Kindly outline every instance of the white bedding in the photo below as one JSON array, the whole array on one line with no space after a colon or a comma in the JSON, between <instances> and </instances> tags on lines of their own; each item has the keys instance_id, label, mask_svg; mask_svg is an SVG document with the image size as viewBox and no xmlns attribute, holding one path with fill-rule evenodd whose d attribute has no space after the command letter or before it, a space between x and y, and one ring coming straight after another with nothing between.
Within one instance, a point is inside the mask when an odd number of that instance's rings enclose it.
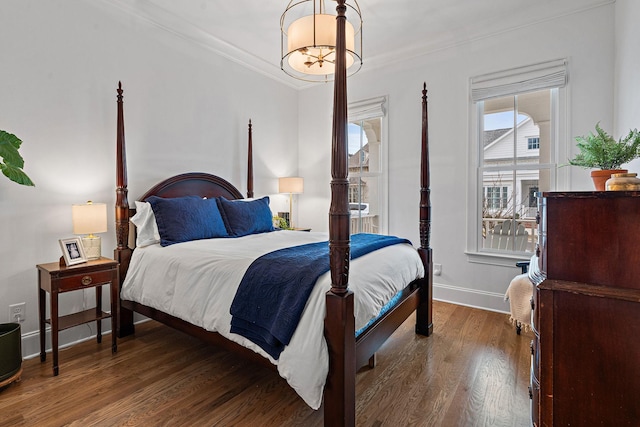
<instances>
[{"instance_id":1,"label":"white bedding","mask_svg":"<svg viewBox=\"0 0 640 427\"><path fill-rule=\"evenodd\" d=\"M328 352L323 333L325 312L325 294L331 287L330 272L325 273L319 278L306 306L299 325L290 342L277 361L272 358L254 343L239 335L230 333L231 316L229 310L237 288L246 270L255 258L280 248L328 240L327 233L286 231L251 235L239 238L199 240L162 247L158 244L136 249L133 254L121 294L122 299L134 301L155 308L208 330L217 332L229 339L255 351L276 365L279 373L313 410L320 406L328 368ZM359 329L376 316L389 299L410 282L424 275L424 269L416 250L408 244L399 244L378 250L351 261L350 267L349 288L355 292L355 329Z\"/></svg>"}]
</instances>

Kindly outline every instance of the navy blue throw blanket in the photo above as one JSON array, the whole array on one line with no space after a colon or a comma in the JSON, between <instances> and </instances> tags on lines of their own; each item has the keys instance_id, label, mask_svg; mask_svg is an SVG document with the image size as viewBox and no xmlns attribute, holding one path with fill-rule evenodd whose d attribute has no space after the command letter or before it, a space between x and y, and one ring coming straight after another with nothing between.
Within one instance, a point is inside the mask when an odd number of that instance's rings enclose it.
<instances>
[{"instance_id":1,"label":"navy blue throw blanket","mask_svg":"<svg viewBox=\"0 0 640 427\"><path fill-rule=\"evenodd\" d=\"M230 310L232 315L231 332L244 336L261 347L277 361L284 348L289 342L298 324L307 301L318 278L330 269L329 260L329 246L327 241L280 249L264 255L255 260L248 268L239 286ZM412 242L397 237L372 234L356 234L351 236L351 260L376 250L391 245Z\"/></svg>"}]
</instances>

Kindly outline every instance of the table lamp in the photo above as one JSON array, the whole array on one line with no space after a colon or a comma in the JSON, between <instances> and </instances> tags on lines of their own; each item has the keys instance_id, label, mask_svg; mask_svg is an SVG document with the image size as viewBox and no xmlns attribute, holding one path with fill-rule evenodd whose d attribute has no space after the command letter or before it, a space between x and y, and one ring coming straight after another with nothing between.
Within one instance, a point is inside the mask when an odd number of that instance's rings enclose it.
<instances>
[{"instance_id":1,"label":"table lamp","mask_svg":"<svg viewBox=\"0 0 640 427\"><path fill-rule=\"evenodd\" d=\"M96 259L101 257L101 238L93 233L103 233L107 231L107 211L105 203L94 203L89 201L85 204L73 204L72 210L73 234L87 234L81 238L87 259Z\"/></svg>"},{"instance_id":2,"label":"table lamp","mask_svg":"<svg viewBox=\"0 0 640 427\"><path fill-rule=\"evenodd\" d=\"M292 212L292 195L295 194L303 193L304 186L302 177L280 177L279 180L279 193L289 193L289 219L290 223L289 226L293 229Z\"/></svg>"}]
</instances>

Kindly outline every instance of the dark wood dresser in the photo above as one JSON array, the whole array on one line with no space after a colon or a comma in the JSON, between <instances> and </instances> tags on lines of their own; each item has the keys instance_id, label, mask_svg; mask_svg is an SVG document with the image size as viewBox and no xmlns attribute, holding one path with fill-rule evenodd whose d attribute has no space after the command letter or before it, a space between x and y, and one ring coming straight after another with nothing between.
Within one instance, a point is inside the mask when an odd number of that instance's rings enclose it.
<instances>
[{"instance_id":1,"label":"dark wood dresser","mask_svg":"<svg viewBox=\"0 0 640 427\"><path fill-rule=\"evenodd\" d=\"M532 343L532 359L530 393L532 400L532 422L536 426L640 426L640 192L550 192L539 199L539 256L537 265L532 267L530 275L536 287L532 301L532 325L535 337Z\"/></svg>"}]
</instances>

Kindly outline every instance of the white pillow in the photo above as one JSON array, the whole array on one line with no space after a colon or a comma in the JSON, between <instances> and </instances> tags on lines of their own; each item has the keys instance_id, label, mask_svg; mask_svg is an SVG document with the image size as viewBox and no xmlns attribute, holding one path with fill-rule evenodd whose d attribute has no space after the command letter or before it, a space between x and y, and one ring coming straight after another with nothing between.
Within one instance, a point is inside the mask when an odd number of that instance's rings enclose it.
<instances>
[{"instance_id":1,"label":"white pillow","mask_svg":"<svg viewBox=\"0 0 640 427\"><path fill-rule=\"evenodd\" d=\"M142 247L160 243L160 237L154 213L149 202L145 202L135 201L136 207L136 213L130 220L136 227L136 247Z\"/></svg>"}]
</instances>

